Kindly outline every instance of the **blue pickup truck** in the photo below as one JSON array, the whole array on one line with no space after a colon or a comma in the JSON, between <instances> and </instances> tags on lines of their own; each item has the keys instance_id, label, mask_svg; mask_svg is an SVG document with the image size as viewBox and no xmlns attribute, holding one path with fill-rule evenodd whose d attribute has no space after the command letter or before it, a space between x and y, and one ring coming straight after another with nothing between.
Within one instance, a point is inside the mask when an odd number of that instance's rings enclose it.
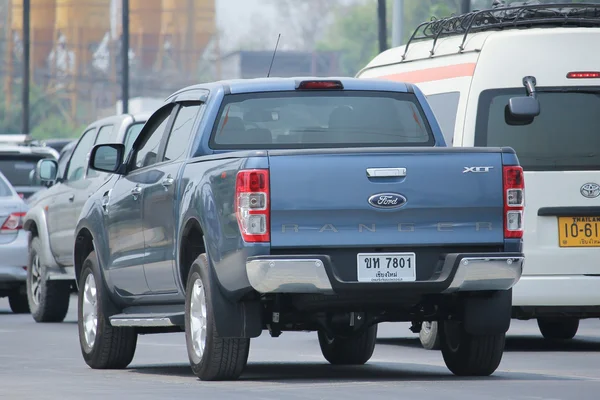
<instances>
[{"instance_id":1,"label":"blue pickup truck","mask_svg":"<svg viewBox=\"0 0 600 400\"><path fill-rule=\"evenodd\" d=\"M364 364L372 357L379 322L438 320L443 324L443 358L454 375L490 376L500 364L511 314L511 288L520 279L522 266L523 173L512 148L448 148L433 114L420 89L410 84L349 78L273 78L224 81L193 86L174 93L148 120L127 155L122 144L96 144L90 155L90 168L113 174L85 204L76 228L74 262L79 294L79 336L83 358L92 369L126 368L134 356L138 334L184 331L192 370L202 380L238 379L246 366L251 340L266 330L275 338L285 331L316 331L324 359L333 364Z\"/></svg>"}]
</instances>

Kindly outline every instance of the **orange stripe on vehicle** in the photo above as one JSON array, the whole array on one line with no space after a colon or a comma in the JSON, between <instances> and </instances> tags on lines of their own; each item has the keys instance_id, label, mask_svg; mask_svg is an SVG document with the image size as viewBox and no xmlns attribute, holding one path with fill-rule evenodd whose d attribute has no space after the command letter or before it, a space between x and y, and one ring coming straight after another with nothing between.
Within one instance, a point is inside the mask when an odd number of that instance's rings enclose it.
<instances>
[{"instance_id":1,"label":"orange stripe on vehicle","mask_svg":"<svg viewBox=\"0 0 600 400\"><path fill-rule=\"evenodd\" d=\"M476 64L474 63L463 63L465 64L460 64L431 68L382 76L379 78L383 79L402 82L413 83L417 83L462 77L473 76Z\"/></svg>"}]
</instances>

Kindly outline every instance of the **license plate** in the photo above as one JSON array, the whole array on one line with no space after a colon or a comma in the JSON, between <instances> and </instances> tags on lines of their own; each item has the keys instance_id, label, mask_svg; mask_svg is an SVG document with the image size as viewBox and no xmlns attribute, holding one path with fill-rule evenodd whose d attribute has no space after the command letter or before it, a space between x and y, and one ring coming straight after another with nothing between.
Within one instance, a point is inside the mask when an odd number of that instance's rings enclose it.
<instances>
[{"instance_id":1,"label":"license plate","mask_svg":"<svg viewBox=\"0 0 600 400\"><path fill-rule=\"evenodd\" d=\"M600 217L558 217L558 225L559 247L600 247Z\"/></svg>"},{"instance_id":2,"label":"license plate","mask_svg":"<svg viewBox=\"0 0 600 400\"><path fill-rule=\"evenodd\" d=\"M416 281L416 253L359 253L357 257L357 277L359 282L389 282L412 281Z\"/></svg>"}]
</instances>

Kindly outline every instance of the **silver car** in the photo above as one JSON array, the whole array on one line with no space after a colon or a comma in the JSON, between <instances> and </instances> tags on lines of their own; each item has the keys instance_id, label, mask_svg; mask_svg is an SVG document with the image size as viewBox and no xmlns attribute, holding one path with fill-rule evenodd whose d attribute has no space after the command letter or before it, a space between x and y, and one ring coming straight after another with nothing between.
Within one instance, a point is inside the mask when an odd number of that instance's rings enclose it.
<instances>
[{"instance_id":1,"label":"silver car","mask_svg":"<svg viewBox=\"0 0 600 400\"><path fill-rule=\"evenodd\" d=\"M28 244L29 232L23 229L22 221L28 207L2 173L0 172L0 291L0 297L8 296L11 310L15 313L28 313L29 309L26 288L28 257Z\"/></svg>"}]
</instances>

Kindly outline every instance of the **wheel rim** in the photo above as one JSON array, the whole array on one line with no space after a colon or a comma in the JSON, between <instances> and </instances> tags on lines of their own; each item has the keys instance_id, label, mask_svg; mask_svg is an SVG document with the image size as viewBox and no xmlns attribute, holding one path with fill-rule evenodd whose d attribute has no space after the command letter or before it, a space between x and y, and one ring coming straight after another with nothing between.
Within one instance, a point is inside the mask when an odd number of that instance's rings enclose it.
<instances>
[{"instance_id":1,"label":"wheel rim","mask_svg":"<svg viewBox=\"0 0 600 400\"><path fill-rule=\"evenodd\" d=\"M426 321L422 323L422 330L424 334L429 334L431 331L431 322L427 321Z\"/></svg>"},{"instance_id":2,"label":"wheel rim","mask_svg":"<svg viewBox=\"0 0 600 400\"><path fill-rule=\"evenodd\" d=\"M205 350L207 329L207 316L205 290L200 279L197 279L193 285L190 302L190 321L191 337L194 351L197 357L201 359Z\"/></svg>"},{"instance_id":3,"label":"wheel rim","mask_svg":"<svg viewBox=\"0 0 600 400\"><path fill-rule=\"evenodd\" d=\"M93 274L89 273L84 284L83 296L82 319L83 323L84 339L88 347L92 348L95 342L97 330L97 292L95 280Z\"/></svg>"},{"instance_id":4,"label":"wheel rim","mask_svg":"<svg viewBox=\"0 0 600 400\"><path fill-rule=\"evenodd\" d=\"M40 264L38 255L34 254L33 256L31 270L31 290L32 298L35 304L39 306L41 294L41 285L42 277Z\"/></svg>"}]
</instances>

